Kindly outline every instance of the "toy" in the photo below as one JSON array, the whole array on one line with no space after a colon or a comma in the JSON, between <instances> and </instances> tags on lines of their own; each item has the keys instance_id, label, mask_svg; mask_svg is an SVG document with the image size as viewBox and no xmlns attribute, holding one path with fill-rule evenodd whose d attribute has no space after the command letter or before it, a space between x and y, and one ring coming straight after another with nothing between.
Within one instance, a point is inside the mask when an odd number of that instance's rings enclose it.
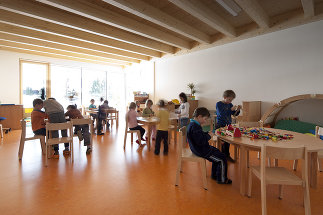
<instances>
[{"instance_id":1,"label":"toy","mask_svg":"<svg viewBox=\"0 0 323 215\"><path fill-rule=\"evenodd\" d=\"M239 128L235 128L234 131L234 132L233 136L236 137L241 137L241 133Z\"/></svg>"}]
</instances>

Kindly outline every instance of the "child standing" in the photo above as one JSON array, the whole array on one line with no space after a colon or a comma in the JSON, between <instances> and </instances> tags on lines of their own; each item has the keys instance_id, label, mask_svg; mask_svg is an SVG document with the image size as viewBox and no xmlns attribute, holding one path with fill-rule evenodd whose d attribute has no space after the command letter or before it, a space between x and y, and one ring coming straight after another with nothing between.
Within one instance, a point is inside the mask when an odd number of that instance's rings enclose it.
<instances>
[{"instance_id":1,"label":"child standing","mask_svg":"<svg viewBox=\"0 0 323 215\"><path fill-rule=\"evenodd\" d=\"M90 154L92 152L91 141L90 143L91 136L89 130L89 125L76 125L75 128L75 130L78 136L80 141L82 141L84 138L84 146L87 146L86 154ZM73 105L69 105L67 108L68 111L65 114L65 116L67 116L71 119L84 119L84 118L79 110Z\"/></svg>"},{"instance_id":2,"label":"child standing","mask_svg":"<svg viewBox=\"0 0 323 215\"><path fill-rule=\"evenodd\" d=\"M163 150L164 155L167 155L168 153L168 136L169 118L169 113L167 109L165 109L165 102L162 100L160 100L158 104L159 108L158 113L157 111L157 116L159 119L160 120L158 125L157 126L157 132L155 150L155 155L159 155L160 151L160 144L163 139L164 145L164 152Z\"/></svg>"},{"instance_id":3,"label":"child standing","mask_svg":"<svg viewBox=\"0 0 323 215\"><path fill-rule=\"evenodd\" d=\"M36 135L41 135L46 136L46 126L45 119L48 118L47 114L41 110L43 107L43 101L40 99L35 99L33 102L33 106L34 108L31 114L31 120L33 133Z\"/></svg>"},{"instance_id":4,"label":"child standing","mask_svg":"<svg viewBox=\"0 0 323 215\"><path fill-rule=\"evenodd\" d=\"M154 112L152 109L153 102L151 101L153 100L148 99L146 102L146 107L143 111L142 113L142 117L150 117L154 116L155 113ZM152 131L151 135L153 140L155 140L156 136L156 126L154 125L152 126L151 127ZM146 135L146 139L151 137L147 137Z\"/></svg>"},{"instance_id":5,"label":"child standing","mask_svg":"<svg viewBox=\"0 0 323 215\"><path fill-rule=\"evenodd\" d=\"M186 126L188 125L190 121L189 120L189 108L190 106L188 102L187 103L187 98L186 94L182 92L182 93L179 94L180 101L181 105L180 106L175 112L179 114L178 115L180 123L180 127Z\"/></svg>"},{"instance_id":6,"label":"child standing","mask_svg":"<svg viewBox=\"0 0 323 215\"><path fill-rule=\"evenodd\" d=\"M236 95L234 91L232 90L225 90L223 94L223 100L216 103L216 108L217 122L216 129L221 128L219 127L224 127L231 124L232 120L231 116L233 115L237 116L240 112L241 106L233 106L232 101L235 99ZM227 160L231 162L236 162L230 157L230 153L229 151L230 147L229 143L224 142L222 146L222 152L227 156Z\"/></svg>"},{"instance_id":7,"label":"child standing","mask_svg":"<svg viewBox=\"0 0 323 215\"><path fill-rule=\"evenodd\" d=\"M62 123L66 122L65 116L64 114L64 110L63 106L59 103L57 102L55 98L48 98L48 99L44 101L44 108L46 113L48 114L50 124L51 123ZM59 145L57 144L52 146L54 147L54 153L53 157L55 158L59 158ZM65 148L63 152L64 155L70 155L69 144L70 143L64 143ZM58 138L59 136L58 131L52 131L52 137L54 138ZM67 137L67 130L61 130L61 133L62 137Z\"/></svg>"},{"instance_id":8,"label":"child standing","mask_svg":"<svg viewBox=\"0 0 323 215\"><path fill-rule=\"evenodd\" d=\"M187 138L191 151L196 155L204 158L211 162L212 162L212 169L211 178L215 180L220 184L230 184L233 182L227 178L227 160L225 154L221 152L216 148L212 146L210 146L208 141L212 138L208 133L203 131L201 125L205 124L210 115L209 110L203 107L201 107L194 110L193 118L187 128Z\"/></svg>"},{"instance_id":9,"label":"child standing","mask_svg":"<svg viewBox=\"0 0 323 215\"><path fill-rule=\"evenodd\" d=\"M141 140L145 141L145 139L143 138L145 131L145 129L138 125L137 118L138 115L136 111L136 104L133 102L131 102L129 106L129 110L126 115L128 122L128 126L130 130L139 130L141 135ZM139 140L136 140L136 143L139 144Z\"/></svg>"}]
</instances>

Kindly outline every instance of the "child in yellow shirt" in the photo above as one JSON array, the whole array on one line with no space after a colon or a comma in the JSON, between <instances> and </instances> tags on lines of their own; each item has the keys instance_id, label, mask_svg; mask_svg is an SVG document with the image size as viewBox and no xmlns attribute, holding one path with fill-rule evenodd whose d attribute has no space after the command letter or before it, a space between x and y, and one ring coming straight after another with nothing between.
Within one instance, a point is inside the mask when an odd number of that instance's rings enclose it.
<instances>
[{"instance_id":1,"label":"child in yellow shirt","mask_svg":"<svg viewBox=\"0 0 323 215\"><path fill-rule=\"evenodd\" d=\"M164 143L164 152L163 150L164 155L167 155L168 153L168 136L169 118L169 113L167 109L165 107L165 102L162 100L161 99L158 103L159 109L156 115L159 119L160 120L158 125L157 126L156 144L155 147L155 155L159 155L160 151L160 146L162 139Z\"/></svg>"}]
</instances>

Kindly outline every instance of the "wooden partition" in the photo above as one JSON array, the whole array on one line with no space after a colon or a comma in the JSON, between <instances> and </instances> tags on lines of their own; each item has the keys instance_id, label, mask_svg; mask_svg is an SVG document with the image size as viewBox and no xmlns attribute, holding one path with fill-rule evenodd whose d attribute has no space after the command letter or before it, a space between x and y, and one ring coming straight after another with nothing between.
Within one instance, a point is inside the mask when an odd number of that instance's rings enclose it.
<instances>
[{"instance_id":1,"label":"wooden partition","mask_svg":"<svg viewBox=\"0 0 323 215\"><path fill-rule=\"evenodd\" d=\"M0 105L0 116L6 118L6 120L4 120L0 123L2 124L4 128L10 128L16 130L17 130L21 129L20 120L24 119L23 118L23 106L21 105Z\"/></svg>"}]
</instances>

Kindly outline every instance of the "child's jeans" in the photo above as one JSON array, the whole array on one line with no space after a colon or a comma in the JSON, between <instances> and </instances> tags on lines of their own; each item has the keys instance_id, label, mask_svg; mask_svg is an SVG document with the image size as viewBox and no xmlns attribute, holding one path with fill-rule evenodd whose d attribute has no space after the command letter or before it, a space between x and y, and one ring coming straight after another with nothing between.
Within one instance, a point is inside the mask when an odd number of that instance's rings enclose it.
<instances>
[{"instance_id":1,"label":"child's jeans","mask_svg":"<svg viewBox=\"0 0 323 215\"><path fill-rule=\"evenodd\" d=\"M155 154L159 154L160 152L160 146L162 139L164 143L164 153L168 153L168 131L157 130L156 141L155 150Z\"/></svg>"},{"instance_id":2,"label":"child's jeans","mask_svg":"<svg viewBox=\"0 0 323 215\"><path fill-rule=\"evenodd\" d=\"M66 121L65 117L64 112L59 112L55 113L49 113L48 118L49 116L49 122L52 123L65 123ZM58 138L59 136L58 131L52 131L52 138ZM67 130L61 130L61 133L62 137L67 137ZM53 145L55 151L58 151L59 149L59 145L57 144L55 145ZM69 143L64 143L65 147L65 148L69 147Z\"/></svg>"},{"instance_id":3,"label":"child's jeans","mask_svg":"<svg viewBox=\"0 0 323 215\"><path fill-rule=\"evenodd\" d=\"M139 130L141 135L141 138L142 140L145 132L145 129L138 125L138 126L131 128L128 129L133 130Z\"/></svg>"},{"instance_id":4,"label":"child's jeans","mask_svg":"<svg viewBox=\"0 0 323 215\"><path fill-rule=\"evenodd\" d=\"M90 145L91 135L89 131L89 125L77 125L79 126L75 126L75 130L76 132L80 130L82 134L84 141L84 146Z\"/></svg>"},{"instance_id":5,"label":"child's jeans","mask_svg":"<svg viewBox=\"0 0 323 215\"><path fill-rule=\"evenodd\" d=\"M179 119L180 123L180 128L186 126L190 123L190 119L186 117L182 118Z\"/></svg>"},{"instance_id":6,"label":"child's jeans","mask_svg":"<svg viewBox=\"0 0 323 215\"><path fill-rule=\"evenodd\" d=\"M46 128L42 128L40 129L39 129L35 131L32 132L36 135L39 135L46 136Z\"/></svg>"},{"instance_id":7,"label":"child's jeans","mask_svg":"<svg viewBox=\"0 0 323 215\"><path fill-rule=\"evenodd\" d=\"M211 177L216 180L220 182L225 182L227 178L227 162L226 155L216 148L212 146L209 147L211 147L211 151L209 155L204 157L206 159L211 162L212 162L212 170Z\"/></svg>"}]
</instances>

